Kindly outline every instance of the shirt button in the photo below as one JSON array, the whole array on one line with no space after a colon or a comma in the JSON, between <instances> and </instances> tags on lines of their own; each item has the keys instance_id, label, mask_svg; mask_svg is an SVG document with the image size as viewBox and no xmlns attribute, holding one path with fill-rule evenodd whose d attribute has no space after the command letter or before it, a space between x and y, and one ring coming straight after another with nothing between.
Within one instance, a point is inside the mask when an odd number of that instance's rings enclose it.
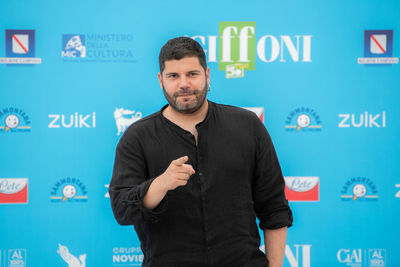
<instances>
[{"instance_id":1,"label":"shirt button","mask_svg":"<svg viewBox=\"0 0 400 267\"><path fill-rule=\"evenodd\" d=\"M203 173L201 172L199 172L199 176L203 176Z\"/></svg>"}]
</instances>

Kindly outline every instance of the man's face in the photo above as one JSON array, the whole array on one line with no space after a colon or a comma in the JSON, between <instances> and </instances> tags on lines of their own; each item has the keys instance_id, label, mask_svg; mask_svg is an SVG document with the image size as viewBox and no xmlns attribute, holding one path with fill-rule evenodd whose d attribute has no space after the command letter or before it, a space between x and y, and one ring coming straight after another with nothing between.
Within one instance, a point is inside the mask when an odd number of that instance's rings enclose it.
<instances>
[{"instance_id":1,"label":"man's face","mask_svg":"<svg viewBox=\"0 0 400 267\"><path fill-rule=\"evenodd\" d=\"M160 85L169 104L175 111L186 114L191 114L198 110L203 104L206 98L207 92L207 87L209 83L209 68L205 72L202 66L201 66L197 57L186 57L179 60L171 60L165 61L165 67L163 72L158 74Z\"/></svg>"}]
</instances>

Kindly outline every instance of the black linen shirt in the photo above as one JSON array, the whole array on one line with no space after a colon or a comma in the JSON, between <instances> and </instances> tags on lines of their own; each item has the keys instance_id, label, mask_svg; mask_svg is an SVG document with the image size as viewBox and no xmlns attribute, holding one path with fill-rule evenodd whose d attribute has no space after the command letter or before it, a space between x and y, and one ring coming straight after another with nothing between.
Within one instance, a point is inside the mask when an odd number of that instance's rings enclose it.
<instances>
[{"instance_id":1,"label":"black linen shirt","mask_svg":"<svg viewBox=\"0 0 400 267\"><path fill-rule=\"evenodd\" d=\"M241 108L209 102L209 107L205 120L196 126L198 133L197 145L193 135L165 118L162 114L163 109L131 125L120 139L116 152L113 174L109 189L112 208L118 224L134 226L140 240L144 256L143 267L204 267L208 266L249 267L264 267L268 264L265 254L259 249L260 239L255 216L260 220L260 229L275 229L292 225L292 215L284 193L284 181L278 160L270 137L263 124L254 113ZM169 191L157 207L151 211L145 208L142 201L152 181L166 170L171 161L186 155L190 158L186 164L191 164L196 172L188 181L187 185Z\"/></svg>"}]
</instances>

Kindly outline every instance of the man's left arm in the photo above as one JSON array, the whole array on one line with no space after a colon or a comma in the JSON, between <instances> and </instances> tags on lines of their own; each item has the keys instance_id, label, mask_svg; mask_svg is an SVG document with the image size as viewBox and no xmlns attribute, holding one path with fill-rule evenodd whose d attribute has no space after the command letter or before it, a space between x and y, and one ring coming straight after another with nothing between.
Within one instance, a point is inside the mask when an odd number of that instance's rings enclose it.
<instances>
[{"instance_id":1,"label":"man's left arm","mask_svg":"<svg viewBox=\"0 0 400 267\"><path fill-rule=\"evenodd\" d=\"M281 267L283 264L287 233L287 227L283 227L278 229L263 229L264 233L265 249L267 258L269 262L268 267Z\"/></svg>"},{"instance_id":2,"label":"man's left arm","mask_svg":"<svg viewBox=\"0 0 400 267\"><path fill-rule=\"evenodd\" d=\"M256 120L255 131L256 159L253 186L253 193L254 209L258 218L260 221L259 226L264 232L265 248L270 267L282 267L286 242L287 228L292 225L293 217L285 195L285 183L278 159L271 139L264 125L258 120Z\"/></svg>"}]
</instances>

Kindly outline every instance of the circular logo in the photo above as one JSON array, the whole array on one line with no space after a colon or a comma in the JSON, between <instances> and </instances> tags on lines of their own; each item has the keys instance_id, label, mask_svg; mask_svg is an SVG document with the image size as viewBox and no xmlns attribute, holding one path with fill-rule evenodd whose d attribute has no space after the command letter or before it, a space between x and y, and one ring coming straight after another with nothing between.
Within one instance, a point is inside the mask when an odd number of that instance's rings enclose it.
<instances>
[{"instance_id":1,"label":"circular logo","mask_svg":"<svg viewBox=\"0 0 400 267\"><path fill-rule=\"evenodd\" d=\"M64 196L64 197L69 199L70 198L74 197L76 194L76 188L72 185L67 185L65 186L64 187L62 191Z\"/></svg>"},{"instance_id":2,"label":"circular logo","mask_svg":"<svg viewBox=\"0 0 400 267\"><path fill-rule=\"evenodd\" d=\"M19 123L19 120L17 116L15 115L11 115L7 116L5 120L6 126L12 129L17 127Z\"/></svg>"},{"instance_id":3,"label":"circular logo","mask_svg":"<svg viewBox=\"0 0 400 267\"><path fill-rule=\"evenodd\" d=\"M354 196L358 197L362 197L365 196L367 190L365 186L362 184L356 184L353 188L353 192Z\"/></svg>"},{"instance_id":4,"label":"circular logo","mask_svg":"<svg viewBox=\"0 0 400 267\"><path fill-rule=\"evenodd\" d=\"M309 126L310 122L310 118L309 116L305 114L302 114L297 117L297 125L302 128Z\"/></svg>"}]
</instances>

